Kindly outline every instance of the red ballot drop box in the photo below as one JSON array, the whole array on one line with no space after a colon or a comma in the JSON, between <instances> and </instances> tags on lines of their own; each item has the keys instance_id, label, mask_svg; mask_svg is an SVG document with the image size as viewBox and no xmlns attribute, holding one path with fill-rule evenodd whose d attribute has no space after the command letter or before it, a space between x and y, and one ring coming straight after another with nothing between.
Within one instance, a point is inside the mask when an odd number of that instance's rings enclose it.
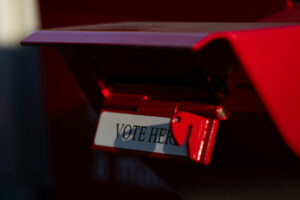
<instances>
[{"instance_id":1,"label":"red ballot drop box","mask_svg":"<svg viewBox=\"0 0 300 200\"><path fill-rule=\"evenodd\" d=\"M175 160L176 165L195 163L209 165L213 159L214 165L230 163L260 163L267 158L269 163L281 162L294 163L300 155L300 128L298 124L300 109L298 105L300 98L298 77L300 60L298 54L300 43L300 26L296 24L264 23L183 23L151 22L126 22L46 30L33 33L21 42L26 45L55 45L61 53L80 86L88 101L99 115L99 121L93 144L93 149L140 155L148 157L158 157L169 160ZM195 166L193 164L189 173L195 174Z\"/></svg>"}]
</instances>

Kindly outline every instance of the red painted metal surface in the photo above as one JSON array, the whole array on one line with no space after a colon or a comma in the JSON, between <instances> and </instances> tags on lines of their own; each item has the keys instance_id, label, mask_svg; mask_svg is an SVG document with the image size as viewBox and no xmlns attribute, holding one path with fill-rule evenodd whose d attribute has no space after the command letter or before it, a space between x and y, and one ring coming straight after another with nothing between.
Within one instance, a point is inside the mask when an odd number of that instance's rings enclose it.
<instances>
[{"instance_id":1,"label":"red painted metal surface","mask_svg":"<svg viewBox=\"0 0 300 200\"><path fill-rule=\"evenodd\" d=\"M300 82L298 81L299 67L300 60L298 54L298 50L300 46L300 25L283 25L273 28L258 28L239 30L235 29L231 29L218 32L206 32L202 29L191 33L187 32L165 32L161 33L127 32L120 32L111 35L103 31L88 33L85 31L66 31L62 34L63 31L42 31L32 35L25 39L22 43L33 44L51 44L61 45L65 40L70 44L90 44L118 46L148 47L175 48L194 52L195 54L206 48L212 43L222 41L228 44L228 51L232 50L235 57L251 83L259 98L264 105L286 142L291 148L296 153L300 156L300 128L298 124L300 109L299 107L300 95L298 91L300 87ZM140 111L154 113L156 109L151 109L151 105L147 105L147 101L145 101L144 107L140 107ZM178 104L170 101L170 113L180 108ZM75 35L93 35L92 40L78 37L72 37ZM157 90L152 94L158 97L165 95L161 90ZM212 52L211 57L221 57L220 53ZM154 103L157 99L150 99L148 101ZM49 34L56 36L49 39ZM160 103L158 101L155 107L158 108ZM143 98L143 96L149 94L143 94L138 98ZM172 41L177 38L182 41ZM156 112L162 112L159 108ZM139 64L133 67L140 67ZM225 106L229 103L225 101ZM191 105L184 107L194 107ZM194 112L196 108L191 108ZM107 42L105 39L111 39ZM163 102L168 104L167 100ZM153 34L154 37L149 37ZM124 34L125 38L121 37ZM231 25L227 24L225 27Z\"/></svg>"},{"instance_id":2,"label":"red painted metal surface","mask_svg":"<svg viewBox=\"0 0 300 200\"><path fill-rule=\"evenodd\" d=\"M59 199L81 198L85 199L98 197L101 191L101 197L113 199L111 194L118 195L114 198L121 198L139 199L143 194L146 199L169 199L172 197L151 192L147 192L136 189L130 190L126 189L127 193L135 194L135 197L126 195L124 190L116 194L121 188L114 185L109 187L105 184L96 185L91 177L91 170L92 156L89 148L93 136L95 124L87 123L90 119L86 116L86 112L78 109L79 102L84 102L81 97L81 92L71 73L64 64L61 57L56 50L43 52L47 60L43 65L46 88L44 88L45 98L48 107L47 111L51 114L55 111L60 113L60 116L55 115L55 122L49 124L52 140L51 149L54 160L54 186L57 190ZM116 2L91 1L87 3L77 0L40 0L42 20L42 24L44 28L70 25L89 24L112 21L135 20L151 20L151 17L160 20L169 21L169 19L187 21L205 21L209 18L216 21L257 20L274 12L274 0L269 2L266 6L259 6L263 1L248 2L236 1L241 4L225 1L221 5L213 1L199 1L195 4L185 3L186 8L172 11L174 17L169 16L170 5L182 7L183 3L167 2L148 3L153 5L151 9L147 9L149 14L145 14L141 1L136 4L132 1ZM213 165L210 169L220 169L212 172L197 169L193 171L190 166L184 168L184 173L177 173L181 168L171 163L174 173L170 172L169 162L166 172L172 177L176 174L176 183L185 184L193 180L203 180L195 182L204 184L194 189L194 191L199 191L198 197L202 197L204 192L208 197L210 191L212 197L218 192L221 199L227 194L222 193L227 186L232 186L233 177L239 176L239 180L253 180L253 184L244 186L244 194L255 196L253 192L261 183L261 177L268 176L278 165L286 166L285 170L279 169L270 177L273 187L280 179L282 185L284 173L294 172L288 179L297 180L297 167L290 165L285 162L279 162L262 172L259 179L253 175L253 171L258 172L257 168L262 166L260 162L245 163L251 166L245 170L246 177L241 175L240 158L233 166L224 159L224 163L218 161L223 158L217 153ZM243 187L243 181L235 181L229 196L239 194ZM157 161L158 169L163 168L163 161L151 159L151 163ZM282 15L267 19L269 21L282 21ZM217 174L220 179L213 178L214 190L209 187L212 178ZM66 148L66 143L70 142L71 136L74 148ZM189 5L198 11L192 13L186 6ZM291 191L278 193L282 195L291 196ZM295 21L295 17L291 16L284 21ZM244 152L239 150L241 157L245 157ZM237 172L229 174L225 167L230 168L230 172ZM210 9L202 4L211 4ZM254 131L252 135L261 135ZM270 185L266 184L267 192ZM274 196L273 190L269 196ZM215 9L216 4L220 9ZM188 189L193 188L188 184ZM157 15L157 9L161 10ZM218 185L222 190L218 190ZM101 164L99 168L103 169ZM278 187L273 189L277 191ZM118 3L122 3L121 7ZM248 8L252 5L252 9Z\"/></svg>"},{"instance_id":3,"label":"red painted metal surface","mask_svg":"<svg viewBox=\"0 0 300 200\"><path fill-rule=\"evenodd\" d=\"M148 97L139 95L117 94L112 93L103 100L103 107L106 109L113 109L113 112L126 113L136 114L140 114L154 116L171 117L170 128L175 139L181 147L187 140L187 150L189 158L195 162L207 165L209 164L214 146L215 139L219 124L219 120L217 118L224 120L228 117L221 106L217 106L186 101L182 102L169 101L149 100ZM109 147L110 148L93 145L93 149L107 150L117 152L119 151L117 149ZM168 158L169 157L160 154L154 153L149 156ZM188 112L192 112L200 114L204 116L193 114ZM213 118L208 118L203 116L215 117Z\"/></svg>"},{"instance_id":4,"label":"red painted metal surface","mask_svg":"<svg viewBox=\"0 0 300 200\"><path fill-rule=\"evenodd\" d=\"M126 110L131 111L129 110L136 111L138 108L139 104L143 101L145 97L142 95L137 95L121 94L111 93L111 95L105 98L104 99L103 103L103 107L109 109L113 109ZM103 94L103 91L102 92Z\"/></svg>"},{"instance_id":5,"label":"red painted metal surface","mask_svg":"<svg viewBox=\"0 0 300 200\"><path fill-rule=\"evenodd\" d=\"M47 28L86 24L104 23L116 21L126 21L130 20L139 21L149 21L153 20L160 21L228 21L253 21L285 9L287 0L263 0L258 0L246 2L235 0L215 2L207 1L198 1L194 0L187 2L183 8L181 2L167 1L155 1L147 3L133 0L127 1L118 1L113 3L101 1L90 1L86 4L79 0L39 0L42 28ZM43 57L47 60L43 64L45 73L44 76L45 99L48 112L52 115L55 113L63 113L81 104L83 101L80 94L80 90L71 74L56 51L48 49L43 51ZM274 21L280 21L277 17ZM172 9L169 8L172 4Z\"/></svg>"},{"instance_id":6,"label":"red painted metal surface","mask_svg":"<svg viewBox=\"0 0 300 200\"><path fill-rule=\"evenodd\" d=\"M186 140L188 142L187 149L188 155L190 159L198 163L208 165L210 161L216 135L219 123L218 117L225 120L227 116L223 114L220 116L222 110L222 106L217 106L192 102L176 102L152 100L145 96L141 95L118 94L110 93L109 97L104 94L103 107L106 109L113 109L114 112L126 113L139 114L154 116L171 117L170 128L175 139L181 147ZM110 148L93 145L93 149L107 150L115 152L119 151L114 148ZM150 156L165 158L170 158L160 154L154 153L147 156ZM207 116L213 117L215 118L209 118L186 112L188 111Z\"/></svg>"},{"instance_id":7,"label":"red painted metal surface","mask_svg":"<svg viewBox=\"0 0 300 200\"><path fill-rule=\"evenodd\" d=\"M300 86L299 78L300 70L300 60L299 56L300 40L300 26L289 26L291 27L272 28L268 29L241 31L214 34L194 45L193 50L197 51L213 40L224 39L228 41L232 47L246 73L254 86L278 129L287 143L296 154L300 157L300 128L299 124L300 118L300 109L299 105L300 99L300 94L299 90Z\"/></svg>"},{"instance_id":8,"label":"red painted metal surface","mask_svg":"<svg viewBox=\"0 0 300 200\"><path fill-rule=\"evenodd\" d=\"M207 118L197 115L186 112L177 112L173 117L170 126L172 132L175 139L177 143L181 146L186 142L188 143L187 147L188 149L188 154L191 159L196 162L208 165L210 161L215 139L219 124L219 120Z\"/></svg>"}]
</instances>

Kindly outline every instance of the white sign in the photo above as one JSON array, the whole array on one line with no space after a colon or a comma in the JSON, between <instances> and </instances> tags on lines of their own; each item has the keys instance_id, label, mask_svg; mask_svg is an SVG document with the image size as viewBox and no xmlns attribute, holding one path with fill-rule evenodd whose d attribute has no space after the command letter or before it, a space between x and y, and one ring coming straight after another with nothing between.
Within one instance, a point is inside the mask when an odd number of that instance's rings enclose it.
<instances>
[{"instance_id":1,"label":"white sign","mask_svg":"<svg viewBox=\"0 0 300 200\"><path fill-rule=\"evenodd\" d=\"M171 133L169 129L170 118L151 116L132 114L103 111L100 116L100 119L98 125L94 142L95 146L101 146L141 151L159 153L169 155L183 156L187 156L186 143L182 146L177 146Z\"/></svg>"}]
</instances>

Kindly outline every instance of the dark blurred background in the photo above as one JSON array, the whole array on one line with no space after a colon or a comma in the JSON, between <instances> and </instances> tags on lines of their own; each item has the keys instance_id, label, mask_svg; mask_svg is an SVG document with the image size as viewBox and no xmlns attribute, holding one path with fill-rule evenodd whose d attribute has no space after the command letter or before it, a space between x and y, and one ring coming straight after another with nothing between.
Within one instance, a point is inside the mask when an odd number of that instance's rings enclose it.
<instances>
[{"instance_id":1,"label":"dark blurred background","mask_svg":"<svg viewBox=\"0 0 300 200\"><path fill-rule=\"evenodd\" d=\"M299 163L288 153L292 161L279 166L267 165L262 168L257 167L253 170L244 167L250 163L238 164L233 167L225 162L213 162L210 168L181 165L175 162L143 158L126 155L120 155L92 150L91 146L97 123L98 117L84 98L75 80L62 58L54 47L42 48L22 47L18 44L22 38L38 29L66 26L92 24L121 21L189 21L202 22L206 21L229 22L300 22L300 7L298 1L282 0L253 0L249 1L229 0L225 1L217 0L212 1L190 0L183 1L165 0L113 0L109 1L93 0L0 0L0 199L94 199L98 198L163 199L184 199L300 199L299 172ZM196 180L187 172L191 169L200 173ZM238 167L245 169L240 172L235 172ZM170 171L166 166L172 166Z\"/></svg>"}]
</instances>

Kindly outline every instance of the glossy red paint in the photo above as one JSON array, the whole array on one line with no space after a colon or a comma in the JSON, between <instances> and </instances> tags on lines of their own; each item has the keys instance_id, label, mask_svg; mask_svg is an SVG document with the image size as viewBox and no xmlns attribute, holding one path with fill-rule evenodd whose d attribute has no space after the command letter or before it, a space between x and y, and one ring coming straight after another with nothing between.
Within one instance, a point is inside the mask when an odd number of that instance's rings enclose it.
<instances>
[{"instance_id":1,"label":"glossy red paint","mask_svg":"<svg viewBox=\"0 0 300 200\"><path fill-rule=\"evenodd\" d=\"M184 111L190 112L192 113L211 118L216 118L220 120L224 120L227 119L228 115L227 111L222 106L207 104L200 103L196 102L183 101L179 103L178 104L177 112Z\"/></svg>"},{"instance_id":2,"label":"glossy red paint","mask_svg":"<svg viewBox=\"0 0 300 200\"><path fill-rule=\"evenodd\" d=\"M104 97L109 97L110 95L110 93L108 89L104 88L101 90L101 91Z\"/></svg>"},{"instance_id":3,"label":"glossy red paint","mask_svg":"<svg viewBox=\"0 0 300 200\"><path fill-rule=\"evenodd\" d=\"M138 113L144 114L145 115L149 115L164 116L171 117L177 112L178 102L168 101L153 100L150 99L143 101L138 105L138 110L137 108Z\"/></svg>"},{"instance_id":4,"label":"glossy red paint","mask_svg":"<svg viewBox=\"0 0 300 200\"><path fill-rule=\"evenodd\" d=\"M171 121L170 128L177 143L181 146L186 142L188 143L187 147L189 156L193 161L207 165L210 163L211 156L215 140L216 134L219 124L219 120L207 118L197 115L186 112L177 112L173 117Z\"/></svg>"},{"instance_id":5,"label":"glossy red paint","mask_svg":"<svg viewBox=\"0 0 300 200\"><path fill-rule=\"evenodd\" d=\"M132 111L136 111L138 108L139 104L143 101L144 101L144 96L142 95L138 95L122 94L110 93L112 94L108 97L106 98L104 95L103 107L109 109L115 109Z\"/></svg>"},{"instance_id":6,"label":"glossy red paint","mask_svg":"<svg viewBox=\"0 0 300 200\"><path fill-rule=\"evenodd\" d=\"M170 128L174 138L181 147L187 139L188 143L187 150L190 159L198 163L208 165L210 161L216 135L219 123L218 117L223 120L228 117L218 114L224 109L220 106L217 106L192 102L177 102L154 100L149 99L139 95L117 94L112 93L108 98L103 94L105 98L103 102L103 107L106 109L113 109L113 112L127 113L148 115L152 116L171 117ZM98 146L93 144L94 149L117 151L115 148L110 148ZM164 158L169 157L161 154L153 153L151 156ZM190 113L189 112L199 113L206 116L210 116L215 118L209 118Z\"/></svg>"},{"instance_id":7,"label":"glossy red paint","mask_svg":"<svg viewBox=\"0 0 300 200\"><path fill-rule=\"evenodd\" d=\"M206 48L213 42L222 42L228 44L225 51L232 51L240 66L256 92L259 99L264 105L277 128L281 132L282 136L291 149L300 156L300 128L298 124L300 109L299 105L300 93L298 92L300 85L298 78L300 60L298 55L298 51L300 44L300 25L295 25L277 24L275 28L262 28L262 26L248 29L244 26L243 31L240 29L231 29L218 32L205 32L201 29L197 32L185 33L187 32L133 32L121 31L114 34L103 31L80 31L76 30L70 31L41 31L31 35L22 42L25 44L54 44L58 46L66 44L107 45L116 47L127 46L147 48L151 47L170 48L182 49L190 52L194 55ZM207 109L200 109L199 105L194 106L190 104L181 110L182 102L166 100L151 99L153 94L160 98L166 94L161 90L155 90L152 94L144 93L144 90L139 90L139 96L136 101L118 99L118 103L129 103L131 109L141 113L158 115L167 113L170 117L175 113L179 111L186 111L199 114L206 117ZM220 51L216 52L216 47L215 51L211 51L211 57L220 57ZM222 66L217 65L215 71L221 70ZM216 116L218 109L211 109ZM143 99L145 95L151 97L147 100ZM222 117L217 115L216 119ZM252 111L252 107L247 109ZM139 64L134 67L140 67ZM182 100L185 100L182 94ZM224 25L226 27L231 24ZM133 93L137 91L129 91Z\"/></svg>"},{"instance_id":8,"label":"glossy red paint","mask_svg":"<svg viewBox=\"0 0 300 200\"><path fill-rule=\"evenodd\" d=\"M100 89L103 96L103 97L108 98L110 97L110 92L108 88L107 89L103 81L101 80L99 80L98 83L98 85Z\"/></svg>"},{"instance_id":9,"label":"glossy red paint","mask_svg":"<svg viewBox=\"0 0 300 200\"><path fill-rule=\"evenodd\" d=\"M227 111L224 107L220 106L218 106L216 110L216 114L218 119L223 120L224 120L228 119L228 115Z\"/></svg>"},{"instance_id":10,"label":"glossy red paint","mask_svg":"<svg viewBox=\"0 0 300 200\"><path fill-rule=\"evenodd\" d=\"M292 10L294 7L292 0L286 0L286 5L288 9Z\"/></svg>"},{"instance_id":11,"label":"glossy red paint","mask_svg":"<svg viewBox=\"0 0 300 200\"><path fill-rule=\"evenodd\" d=\"M197 51L213 40L222 39L226 40L232 47L236 55L245 71L259 95L285 141L296 154L300 157L300 128L299 124L300 118L300 109L299 105L300 95L299 89L300 85L299 79L300 69L299 49L300 45L300 26L288 26L286 27L262 29L258 30L238 31L213 34L193 46L193 50Z\"/></svg>"}]
</instances>

